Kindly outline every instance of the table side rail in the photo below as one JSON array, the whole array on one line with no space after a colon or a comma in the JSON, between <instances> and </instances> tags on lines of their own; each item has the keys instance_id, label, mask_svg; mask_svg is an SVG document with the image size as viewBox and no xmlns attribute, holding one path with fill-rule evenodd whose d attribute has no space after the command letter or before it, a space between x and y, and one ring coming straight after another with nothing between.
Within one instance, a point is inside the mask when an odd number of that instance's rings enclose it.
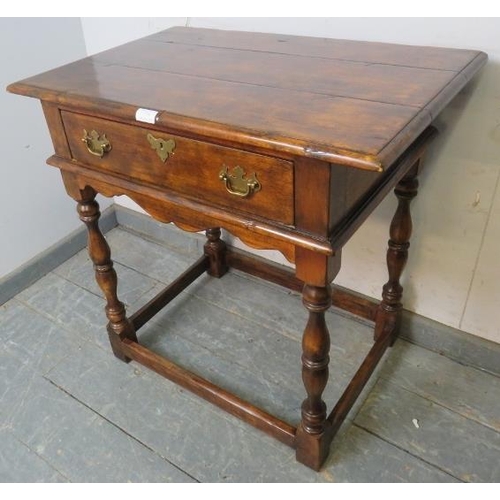
<instances>
[{"instance_id":1,"label":"table side rail","mask_svg":"<svg viewBox=\"0 0 500 500\"><path fill-rule=\"evenodd\" d=\"M296 428L201 377L179 366L139 344L128 339L124 339L121 343L121 349L126 356L153 370L166 378L234 415L257 428L276 438L286 445L294 447Z\"/></svg>"}]
</instances>

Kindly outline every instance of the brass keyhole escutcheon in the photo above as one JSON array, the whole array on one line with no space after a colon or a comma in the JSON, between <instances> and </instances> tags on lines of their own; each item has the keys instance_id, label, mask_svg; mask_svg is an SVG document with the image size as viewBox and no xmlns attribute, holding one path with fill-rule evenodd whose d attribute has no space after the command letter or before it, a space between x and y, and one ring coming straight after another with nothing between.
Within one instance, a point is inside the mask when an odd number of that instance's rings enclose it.
<instances>
[{"instance_id":1,"label":"brass keyhole escutcheon","mask_svg":"<svg viewBox=\"0 0 500 500\"><path fill-rule=\"evenodd\" d=\"M165 163L166 161L173 152L176 146L175 140L171 139L155 138L152 134L148 133L147 135L147 139L151 146L151 148L155 150L161 161Z\"/></svg>"},{"instance_id":2,"label":"brass keyhole escutcheon","mask_svg":"<svg viewBox=\"0 0 500 500\"><path fill-rule=\"evenodd\" d=\"M83 131L84 135L82 140L86 145L88 151L92 154L101 158L112 149L111 143L110 143L105 134L99 134L96 130L92 130L89 134L85 128Z\"/></svg>"},{"instance_id":3,"label":"brass keyhole escutcheon","mask_svg":"<svg viewBox=\"0 0 500 500\"><path fill-rule=\"evenodd\" d=\"M256 177L256 173L254 173L248 178L246 178L246 173L240 166L236 166L231 174L228 171L228 167L224 165L219 174L219 179L225 183L226 189L230 194L244 198L249 196L252 194L261 190L261 185Z\"/></svg>"}]
</instances>

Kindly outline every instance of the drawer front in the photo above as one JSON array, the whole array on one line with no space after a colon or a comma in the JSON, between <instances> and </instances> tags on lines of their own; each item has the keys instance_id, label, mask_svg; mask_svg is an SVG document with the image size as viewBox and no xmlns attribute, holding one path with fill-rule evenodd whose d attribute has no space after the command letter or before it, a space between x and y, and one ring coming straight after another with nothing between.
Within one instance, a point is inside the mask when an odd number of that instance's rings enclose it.
<instances>
[{"instance_id":1,"label":"drawer front","mask_svg":"<svg viewBox=\"0 0 500 500\"><path fill-rule=\"evenodd\" d=\"M109 172L117 173L128 178L166 188L212 204L259 216L289 225L294 224L293 197L293 164L288 161L172 135L167 133L63 111L62 116L72 156L78 162Z\"/></svg>"}]
</instances>

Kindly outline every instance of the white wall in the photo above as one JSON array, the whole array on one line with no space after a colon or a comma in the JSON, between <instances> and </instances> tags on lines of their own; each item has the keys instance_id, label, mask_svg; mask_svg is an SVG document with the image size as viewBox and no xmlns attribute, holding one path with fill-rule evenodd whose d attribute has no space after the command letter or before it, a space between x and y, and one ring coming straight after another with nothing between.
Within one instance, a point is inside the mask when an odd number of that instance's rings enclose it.
<instances>
[{"instance_id":1,"label":"white wall","mask_svg":"<svg viewBox=\"0 0 500 500\"><path fill-rule=\"evenodd\" d=\"M0 107L3 117L0 123L0 135L2 139L0 170L2 185L0 201L0 277L12 271L65 236L80 224L75 209L75 204L65 193L59 171L45 164L45 159L54 152L40 105L36 100L10 94L4 91L8 84L85 56L86 54L81 24L79 18L38 18L0 18Z\"/></svg>"},{"instance_id":2,"label":"white wall","mask_svg":"<svg viewBox=\"0 0 500 500\"><path fill-rule=\"evenodd\" d=\"M500 248L500 102L500 20L492 18L479 19L357 18L270 18L108 19L83 18L82 22L88 53L94 53L135 38L174 25L221 28L414 44L482 49L491 56L488 66L479 79L459 96L437 122L441 135L434 147L421 180L421 192L413 207L415 224L409 265L405 274L405 307L426 317L500 343L500 265L497 258ZM388 197L344 249L343 264L337 283L374 297L380 297L381 284L386 281L385 256L388 228L395 206L395 199ZM117 202L130 207L136 206L128 200L121 199Z\"/></svg>"}]
</instances>

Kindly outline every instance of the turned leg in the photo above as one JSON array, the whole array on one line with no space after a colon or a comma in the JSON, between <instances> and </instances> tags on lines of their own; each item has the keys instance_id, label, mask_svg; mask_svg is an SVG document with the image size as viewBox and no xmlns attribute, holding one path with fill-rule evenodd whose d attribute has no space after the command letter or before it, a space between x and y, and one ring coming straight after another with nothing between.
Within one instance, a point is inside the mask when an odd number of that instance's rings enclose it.
<instances>
[{"instance_id":1,"label":"turned leg","mask_svg":"<svg viewBox=\"0 0 500 500\"><path fill-rule=\"evenodd\" d=\"M302 346L302 377L307 396L302 405L301 416L301 422L297 430L296 439L296 456L298 461L318 471L328 454L330 441L327 435L327 412L326 405L322 399L322 395L328 380L328 372L330 341L329 333L325 320L325 311L331 306L331 289L329 285L324 287L305 285L303 289L303 302L309 313L308 321L303 335Z\"/></svg>"},{"instance_id":2,"label":"turned leg","mask_svg":"<svg viewBox=\"0 0 500 500\"><path fill-rule=\"evenodd\" d=\"M209 257L210 265L207 271L209 275L219 278L223 276L227 272L228 268L226 260L226 245L224 241L220 239L221 233L220 228L212 228L206 230L207 243L204 246L204 253Z\"/></svg>"},{"instance_id":3,"label":"turned leg","mask_svg":"<svg viewBox=\"0 0 500 500\"><path fill-rule=\"evenodd\" d=\"M126 338L137 342L136 334L133 326L126 316L125 305L117 298L117 277L111 258L109 246L99 228L98 221L100 216L99 205L94 199L96 193L92 193L92 197L78 202L78 212L81 220L86 224L88 231L88 249L89 255L94 265L96 280L104 294L107 304L105 308L106 314L109 321L107 328L113 353L120 359L127 362L131 361L122 354L120 347L120 341Z\"/></svg>"},{"instance_id":4,"label":"turned leg","mask_svg":"<svg viewBox=\"0 0 500 500\"><path fill-rule=\"evenodd\" d=\"M398 206L390 227L390 238L388 243L387 262L389 280L383 287L382 300L377 310L375 322L375 340L382 339L387 335L391 335L391 342L394 342L399 332L399 326L401 318L403 288L400 283L400 278L407 261L412 229L412 222L410 210L410 202L417 195L418 187L418 163L397 185L394 192L398 199Z\"/></svg>"}]
</instances>

